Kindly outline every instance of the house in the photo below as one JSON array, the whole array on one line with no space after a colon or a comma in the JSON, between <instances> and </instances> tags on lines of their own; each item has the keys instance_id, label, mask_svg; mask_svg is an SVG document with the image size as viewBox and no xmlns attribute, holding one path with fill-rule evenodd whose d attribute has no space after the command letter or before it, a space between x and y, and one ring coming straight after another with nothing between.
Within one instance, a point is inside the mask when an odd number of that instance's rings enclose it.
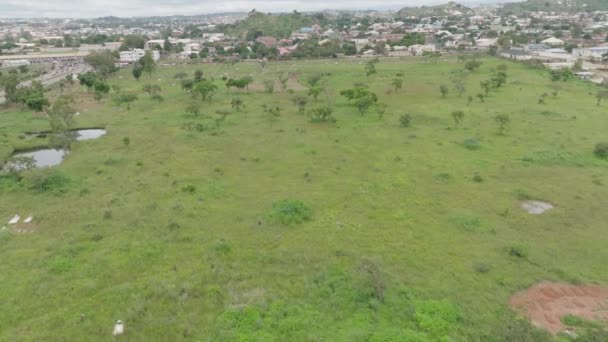
<instances>
[{"instance_id":1,"label":"house","mask_svg":"<svg viewBox=\"0 0 608 342\"><path fill-rule=\"evenodd\" d=\"M437 51L437 49L435 45L423 45L417 44L409 47L409 50L411 54L417 56L421 55L425 52L430 51L428 52L433 52Z\"/></svg>"},{"instance_id":2,"label":"house","mask_svg":"<svg viewBox=\"0 0 608 342\"><path fill-rule=\"evenodd\" d=\"M146 51L142 49L132 49L134 50L125 51L121 51L120 54L120 62L123 63L133 63L139 61L145 55ZM149 52L151 52L153 60L156 61L160 59L160 55L159 51L155 50L153 50Z\"/></svg>"},{"instance_id":3,"label":"house","mask_svg":"<svg viewBox=\"0 0 608 342\"><path fill-rule=\"evenodd\" d=\"M565 42L562 40L554 37L550 37L550 38L544 40L540 43L545 44L551 46L563 46Z\"/></svg>"},{"instance_id":4,"label":"house","mask_svg":"<svg viewBox=\"0 0 608 342\"><path fill-rule=\"evenodd\" d=\"M256 39L255 41L263 45L267 48L275 47L278 43L277 39L275 37L269 36L261 36L257 38Z\"/></svg>"},{"instance_id":5,"label":"house","mask_svg":"<svg viewBox=\"0 0 608 342\"><path fill-rule=\"evenodd\" d=\"M522 49L509 49L500 53L501 56L505 58L517 60L527 60L532 59L532 55L531 55L526 51Z\"/></svg>"},{"instance_id":6,"label":"house","mask_svg":"<svg viewBox=\"0 0 608 342\"><path fill-rule=\"evenodd\" d=\"M544 44L529 44L524 47L525 52L526 51L531 52L535 52L544 51L550 48L550 47Z\"/></svg>"},{"instance_id":7,"label":"house","mask_svg":"<svg viewBox=\"0 0 608 342\"><path fill-rule=\"evenodd\" d=\"M590 48L573 49L572 54L575 58L582 59L602 59L604 55L608 53L608 47L593 47L591 48Z\"/></svg>"}]
</instances>

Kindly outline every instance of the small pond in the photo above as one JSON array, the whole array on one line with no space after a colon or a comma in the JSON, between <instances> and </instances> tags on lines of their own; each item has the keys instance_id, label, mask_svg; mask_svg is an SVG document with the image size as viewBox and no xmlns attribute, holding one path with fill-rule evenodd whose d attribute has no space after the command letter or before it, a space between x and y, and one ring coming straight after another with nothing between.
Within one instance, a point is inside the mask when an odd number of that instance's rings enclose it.
<instances>
[{"instance_id":1,"label":"small pond","mask_svg":"<svg viewBox=\"0 0 608 342\"><path fill-rule=\"evenodd\" d=\"M76 140L79 141L91 140L99 138L107 133L105 129L83 129L81 130L76 130L77 135Z\"/></svg>"},{"instance_id":2,"label":"small pond","mask_svg":"<svg viewBox=\"0 0 608 342\"><path fill-rule=\"evenodd\" d=\"M106 129L92 128L94 129L84 129L72 130L75 134L77 141L83 141L96 139L106 134ZM38 132L26 133L25 135L27 139L38 138L46 138L52 132L43 131L45 132Z\"/></svg>"},{"instance_id":3,"label":"small pond","mask_svg":"<svg viewBox=\"0 0 608 342\"><path fill-rule=\"evenodd\" d=\"M68 151L63 149L39 149L41 150L28 151L15 153L11 158L19 158L23 157L28 158L32 158L35 167L40 168L54 166L60 164L63 160ZM6 168L11 168L16 164L9 161L5 167ZM17 168L21 168L18 165Z\"/></svg>"}]
</instances>

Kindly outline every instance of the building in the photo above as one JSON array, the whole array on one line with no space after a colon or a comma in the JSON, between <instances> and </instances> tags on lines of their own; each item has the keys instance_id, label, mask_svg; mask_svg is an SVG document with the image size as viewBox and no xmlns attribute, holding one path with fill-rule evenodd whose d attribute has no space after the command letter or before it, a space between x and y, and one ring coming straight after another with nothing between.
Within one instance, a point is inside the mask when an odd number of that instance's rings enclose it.
<instances>
[{"instance_id":1,"label":"building","mask_svg":"<svg viewBox=\"0 0 608 342\"><path fill-rule=\"evenodd\" d=\"M572 53L573 57L580 59L602 59L604 55L608 54L608 47L594 47L590 48L587 48L573 49Z\"/></svg>"},{"instance_id":2,"label":"building","mask_svg":"<svg viewBox=\"0 0 608 342\"><path fill-rule=\"evenodd\" d=\"M121 51L120 54L120 62L123 63L133 63L139 61L145 55L146 51L142 49L132 49L134 50L125 51ZM156 61L160 59L160 55L159 51L155 50L153 50L149 52L151 52L153 60Z\"/></svg>"},{"instance_id":3,"label":"building","mask_svg":"<svg viewBox=\"0 0 608 342\"><path fill-rule=\"evenodd\" d=\"M565 42L562 40L554 37L550 37L550 38L544 40L540 43L545 44L551 46L563 46Z\"/></svg>"},{"instance_id":4,"label":"building","mask_svg":"<svg viewBox=\"0 0 608 342\"><path fill-rule=\"evenodd\" d=\"M26 66L30 65L30 61L26 59L15 59L13 60L6 60L0 61L1 67L4 68L13 68L21 66Z\"/></svg>"}]
</instances>

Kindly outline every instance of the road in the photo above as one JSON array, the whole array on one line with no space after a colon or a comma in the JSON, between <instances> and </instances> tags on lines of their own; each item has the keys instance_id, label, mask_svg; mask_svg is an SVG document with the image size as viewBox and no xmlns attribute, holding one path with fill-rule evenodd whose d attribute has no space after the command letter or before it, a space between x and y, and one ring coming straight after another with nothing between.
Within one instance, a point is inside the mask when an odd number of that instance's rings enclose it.
<instances>
[{"instance_id":1,"label":"road","mask_svg":"<svg viewBox=\"0 0 608 342\"><path fill-rule=\"evenodd\" d=\"M86 64L79 64L72 66L67 67L65 66L58 66L50 72L39 76L36 80L40 81L44 86L48 86L65 79L66 76L70 74L77 74L92 70L91 67ZM20 83L18 87L23 87L30 86L33 80L29 80ZM0 91L0 104L4 104L6 100L4 91Z\"/></svg>"}]
</instances>

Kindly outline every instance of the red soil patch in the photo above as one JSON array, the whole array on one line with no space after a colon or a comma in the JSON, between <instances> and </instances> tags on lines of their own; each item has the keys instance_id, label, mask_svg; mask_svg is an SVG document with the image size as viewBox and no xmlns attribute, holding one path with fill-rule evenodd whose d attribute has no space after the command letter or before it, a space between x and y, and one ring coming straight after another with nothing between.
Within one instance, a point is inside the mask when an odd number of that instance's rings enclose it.
<instances>
[{"instance_id":1,"label":"red soil patch","mask_svg":"<svg viewBox=\"0 0 608 342\"><path fill-rule=\"evenodd\" d=\"M510 307L519 312L530 320L535 326L546 329L553 334L557 334L565 329L565 325L562 323L561 318L567 315L573 315L584 318L588 320L608 322L608 288L593 285L579 286L557 283L543 282L517 294L511 297L510 302Z\"/></svg>"}]
</instances>

